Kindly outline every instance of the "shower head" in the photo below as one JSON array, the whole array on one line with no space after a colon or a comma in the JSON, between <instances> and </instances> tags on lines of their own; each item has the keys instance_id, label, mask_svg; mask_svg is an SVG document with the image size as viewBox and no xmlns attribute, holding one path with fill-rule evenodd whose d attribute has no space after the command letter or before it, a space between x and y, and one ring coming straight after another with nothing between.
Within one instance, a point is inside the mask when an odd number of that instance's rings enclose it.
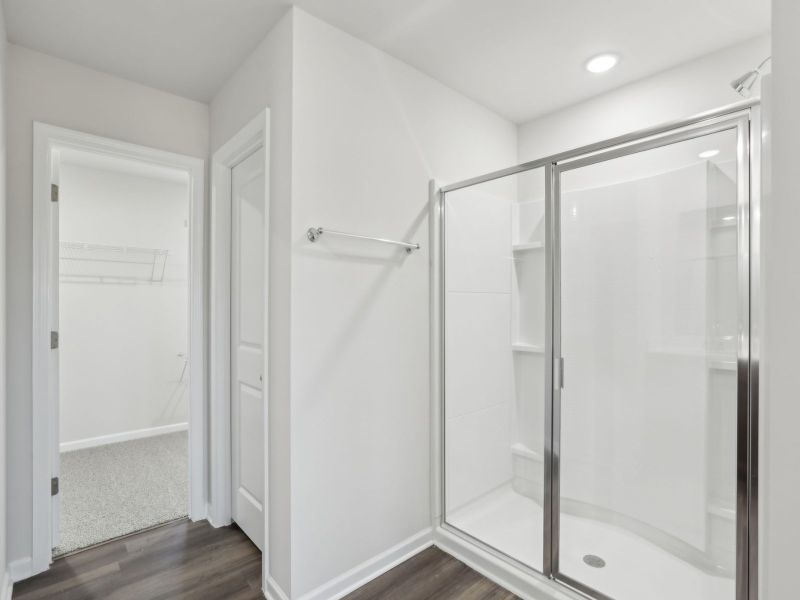
<instances>
[{"instance_id":1,"label":"shower head","mask_svg":"<svg viewBox=\"0 0 800 600\"><path fill-rule=\"evenodd\" d=\"M731 86L736 92L745 97L749 96L753 86L757 80L760 74L758 70L752 70L735 79L731 82Z\"/></svg>"},{"instance_id":2,"label":"shower head","mask_svg":"<svg viewBox=\"0 0 800 600\"><path fill-rule=\"evenodd\" d=\"M757 68L748 72L733 80L730 85L737 93L745 97L749 96L753 87L761 74L761 70L763 67L771 58L771 56L765 59Z\"/></svg>"}]
</instances>

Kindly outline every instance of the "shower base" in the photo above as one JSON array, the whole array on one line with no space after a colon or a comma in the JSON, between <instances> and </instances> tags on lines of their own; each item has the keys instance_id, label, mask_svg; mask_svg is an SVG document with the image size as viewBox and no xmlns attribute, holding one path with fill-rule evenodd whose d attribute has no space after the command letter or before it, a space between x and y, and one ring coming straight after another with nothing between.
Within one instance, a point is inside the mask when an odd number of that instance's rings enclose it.
<instances>
[{"instance_id":1,"label":"shower base","mask_svg":"<svg viewBox=\"0 0 800 600\"><path fill-rule=\"evenodd\" d=\"M562 573L617 600L640 600L644 597L653 600L731 600L735 597L735 579L710 574L619 527L590 519L562 514L561 519L560 569ZM538 571L542 570L542 538L543 508L533 500L516 492L509 485L498 489L459 509L447 517L449 524ZM588 554L601 558L605 565L598 568L583 561Z\"/></svg>"}]
</instances>

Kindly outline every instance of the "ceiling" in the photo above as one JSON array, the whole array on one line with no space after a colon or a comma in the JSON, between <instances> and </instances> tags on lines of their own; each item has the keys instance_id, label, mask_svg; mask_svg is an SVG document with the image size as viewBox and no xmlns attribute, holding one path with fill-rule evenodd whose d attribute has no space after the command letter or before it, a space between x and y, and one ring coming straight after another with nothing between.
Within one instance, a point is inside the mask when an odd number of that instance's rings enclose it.
<instances>
[{"instance_id":1,"label":"ceiling","mask_svg":"<svg viewBox=\"0 0 800 600\"><path fill-rule=\"evenodd\" d=\"M382 49L515 122L521 122L708 53L768 32L770 19L768 0L485 0L166 0L4 0L9 41L94 68L207 103L222 84L292 4ZM607 50L617 52L623 57L617 69L602 75L591 75L582 68L588 57Z\"/></svg>"},{"instance_id":2,"label":"ceiling","mask_svg":"<svg viewBox=\"0 0 800 600\"><path fill-rule=\"evenodd\" d=\"M264 37L290 6L289 1L275 0L3 0L8 38L11 42L92 68L199 101L208 102L219 88Z\"/></svg>"}]
</instances>

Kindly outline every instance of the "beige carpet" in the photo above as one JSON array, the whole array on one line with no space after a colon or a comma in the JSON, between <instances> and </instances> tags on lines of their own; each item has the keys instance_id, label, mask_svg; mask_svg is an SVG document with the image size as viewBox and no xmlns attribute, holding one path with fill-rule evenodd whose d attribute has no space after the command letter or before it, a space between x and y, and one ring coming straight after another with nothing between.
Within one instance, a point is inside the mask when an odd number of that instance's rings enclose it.
<instances>
[{"instance_id":1,"label":"beige carpet","mask_svg":"<svg viewBox=\"0 0 800 600\"><path fill-rule=\"evenodd\" d=\"M54 549L54 557L185 516L188 512L188 452L187 431L61 453L60 484L61 502L60 545Z\"/></svg>"}]
</instances>

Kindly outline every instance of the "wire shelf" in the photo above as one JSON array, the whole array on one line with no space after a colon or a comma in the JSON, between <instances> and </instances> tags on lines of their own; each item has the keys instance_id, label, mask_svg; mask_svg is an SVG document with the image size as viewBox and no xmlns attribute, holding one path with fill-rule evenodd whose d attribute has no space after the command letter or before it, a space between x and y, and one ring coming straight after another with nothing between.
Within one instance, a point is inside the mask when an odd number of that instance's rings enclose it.
<instances>
[{"instance_id":1,"label":"wire shelf","mask_svg":"<svg viewBox=\"0 0 800 600\"><path fill-rule=\"evenodd\" d=\"M164 249L157 249L66 241L61 241L60 246L60 275L63 280L79 280L160 282L164 280L165 267L169 251Z\"/></svg>"}]
</instances>

